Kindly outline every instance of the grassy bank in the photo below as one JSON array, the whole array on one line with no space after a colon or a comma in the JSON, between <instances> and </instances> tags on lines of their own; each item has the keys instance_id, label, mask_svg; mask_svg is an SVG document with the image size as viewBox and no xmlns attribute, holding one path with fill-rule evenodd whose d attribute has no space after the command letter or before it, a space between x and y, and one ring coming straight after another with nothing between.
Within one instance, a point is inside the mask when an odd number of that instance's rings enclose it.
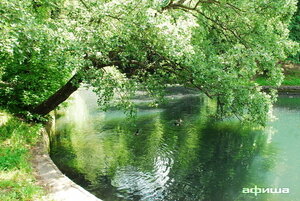
<instances>
[{"instance_id":1,"label":"grassy bank","mask_svg":"<svg viewBox=\"0 0 300 201\"><path fill-rule=\"evenodd\" d=\"M285 77L283 82L282 85L283 86L300 86L300 65L295 65L292 67L288 67L284 68L284 73ZM261 85L268 86L273 84L267 80L267 79L263 77L260 77L256 79L257 83L259 83Z\"/></svg>"},{"instance_id":2,"label":"grassy bank","mask_svg":"<svg viewBox=\"0 0 300 201\"><path fill-rule=\"evenodd\" d=\"M11 116L6 113L0 111L0 200L6 201L27 200L25 201L34 200L40 198L43 192L41 188L35 182L30 161L31 157L30 148L36 143L38 139L38 132L42 125L30 125L19 120Z\"/></svg>"}]
</instances>

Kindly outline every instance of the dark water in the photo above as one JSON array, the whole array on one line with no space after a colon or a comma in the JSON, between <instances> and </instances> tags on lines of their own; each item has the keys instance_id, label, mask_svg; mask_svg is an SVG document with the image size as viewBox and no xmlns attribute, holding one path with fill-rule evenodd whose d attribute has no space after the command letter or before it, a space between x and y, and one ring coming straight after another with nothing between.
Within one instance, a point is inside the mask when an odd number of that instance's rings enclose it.
<instances>
[{"instance_id":1,"label":"dark water","mask_svg":"<svg viewBox=\"0 0 300 201\"><path fill-rule=\"evenodd\" d=\"M138 118L135 124L129 120L119 111L102 112L97 109L94 95L86 91L80 91L67 109L66 114L57 121L57 137L52 140L52 158L61 170L76 182L100 198L106 201L132 200L201 201L292 201L300 200L300 98L281 97L273 110L277 120L269 123L267 127L263 130L243 126L235 121L216 122L209 116L215 112L215 103L202 96L177 94L168 104L156 109L147 108L147 101L140 101L139 105L140 109ZM289 193L243 193L243 188L255 188L289 188Z\"/></svg>"}]
</instances>

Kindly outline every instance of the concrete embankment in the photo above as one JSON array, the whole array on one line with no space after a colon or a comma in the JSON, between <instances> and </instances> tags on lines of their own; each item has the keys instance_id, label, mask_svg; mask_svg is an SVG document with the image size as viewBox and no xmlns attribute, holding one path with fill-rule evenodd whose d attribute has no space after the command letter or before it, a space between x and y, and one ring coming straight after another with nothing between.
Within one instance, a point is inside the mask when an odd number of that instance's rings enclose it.
<instances>
[{"instance_id":1,"label":"concrete embankment","mask_svg":"<svg viewBox=\"0 0 300 201\"><path fill-rule=\"evenodd\" d=\"M52 161L49 155L49 136L47 131L44 127L41 131L41 138L38 144L34 147L33 152L33 158L32 160L36 178L39 184L45 188L47 196L43 197L43 200L48 201L53 201L51 200L58 201L102 201L75 183L63 174Z\"/></svg>"},{"instance_id":2,"label":"concrete embankment","mask_svg":"<svg viewBox=\"0 0 300 201\"><path fill-rule=\"evenodd\" d=\"M282 95L300 95L300 86L281 86L277 88L270 86L263 86L263 90L276 89L277 89L279 94Z\"/></svg>"}]
</instances>

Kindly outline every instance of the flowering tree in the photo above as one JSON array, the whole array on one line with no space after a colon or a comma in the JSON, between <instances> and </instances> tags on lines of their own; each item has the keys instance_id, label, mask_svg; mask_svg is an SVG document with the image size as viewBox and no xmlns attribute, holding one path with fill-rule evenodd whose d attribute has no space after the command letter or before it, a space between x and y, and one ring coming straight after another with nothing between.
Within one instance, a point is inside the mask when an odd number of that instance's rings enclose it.
<instances>
[{"instance_id":1,"label":"flowering tree","mask_svg":"<svg viewBox=\"0 0 300 201\"><path fill-rule=\"evenodd\" d=\"M255 81L256 76L263 74L271 80L274 86L279 86L283 78L280 62L285 59L286 55L296 51L298 45L289 39L288 23L296 9L296 1L280 0L276 1L216 0L201 1L189 0L73 0L3 0L0 4L1 19L0 23L1 41L0 47L1 73L0 104L15 112L44 115L48 113L69 97L82 83L92 87L99 96L99 104L106 105L113 101L123 108L131 110L133 105L130 99L137 89L144 89L158 101L162 99L165 86L172 84L179 84L184 86L197 88L208 96L217 100L220 115L224 117L234 115L245 121L253 121L263 124L266 120L274 95L265 93Z\"/></svg>"}]
</instances>

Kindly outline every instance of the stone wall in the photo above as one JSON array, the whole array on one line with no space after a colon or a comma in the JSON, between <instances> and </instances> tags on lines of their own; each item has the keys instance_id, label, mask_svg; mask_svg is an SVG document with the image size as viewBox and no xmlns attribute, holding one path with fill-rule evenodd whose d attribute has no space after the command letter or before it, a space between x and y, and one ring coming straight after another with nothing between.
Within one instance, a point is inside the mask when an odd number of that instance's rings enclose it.
<instances>
[{"instance_id":1,"label":"stone wall","mask_svg":"<svg viewBox=\"0 0 300 201\"><path fill-rule=\"evenodd\" d=\"M55 119L53 114L53 118L40 130L40 140L38 144L34 147L33 152L33 160L32 160L36 177L39 184L45 188L46 192L46 196L43 197L43 200L65 201L102 201L75 183L62 173L53 162L49 156L50 146L50 140L55 134Z\"/></svg>"}]
</instances>

